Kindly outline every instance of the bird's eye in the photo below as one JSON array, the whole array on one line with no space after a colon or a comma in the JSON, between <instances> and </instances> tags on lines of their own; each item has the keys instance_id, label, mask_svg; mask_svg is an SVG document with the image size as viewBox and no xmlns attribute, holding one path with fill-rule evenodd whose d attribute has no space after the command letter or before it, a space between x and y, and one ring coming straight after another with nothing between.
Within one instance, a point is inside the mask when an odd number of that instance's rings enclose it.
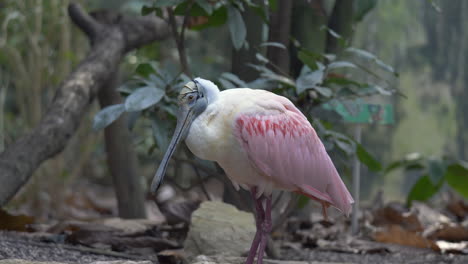
<instances>
[{"instance_id":1,"label":"bird's eye","mask_svg":"<svg viewBox=\"0 0 468 264\"><path fill-rule=\"evenodd\" d=\"M194 96L193 95L189 95L188 98L188 100L192 101L194 98Z\"/></svg>"}]
</instances>

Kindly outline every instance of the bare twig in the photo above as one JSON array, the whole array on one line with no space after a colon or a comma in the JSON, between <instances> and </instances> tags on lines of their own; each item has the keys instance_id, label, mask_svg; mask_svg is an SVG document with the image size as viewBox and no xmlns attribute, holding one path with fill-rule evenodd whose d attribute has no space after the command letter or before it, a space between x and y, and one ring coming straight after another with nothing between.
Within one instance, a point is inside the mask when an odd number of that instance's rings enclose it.
<instances>
[{"instance_id":1,"label":"bare twig","mask_svg":"<svg viewBox=\"0 0 468 264\"><path fill-rule=\"evenodd\" d=\"M190 16L190 12L193 6L194 2L193 0L188 4L188 6L186 12L184 16L184 18L180 34L180 39L185 40L185 35L184 37L185 31L186 27L187 29L188 24L188 20Z\"/></svg>"},{"instance_id":2,"label":"bare twig","mask_svg":"<svg viewBox=\"0 0 468 264\"><path fill-rule=\"evenodd\" d=\"M178 33L177 28L177 23L172 7L168 7L167 10L169 17L169 23L172 30L172 33L177 46L179 57L179 59L181 66L183 72L190 77L192 76L191 72L189 68L188 63L185 47L185 37L184 35L186 26L187 26L188 17L188 13L193 5L193 1L192 0L190 5L189 5L187 13L184 19L184 20L180 34Z\"/></svg>"},{"instance_id":3,"label":"bare twig","mask_svg":"<svg viewBox=\"0 0 468 264\"><path fill-rule=\"evenodd\" d=\"M96 38L98 32L102 31L103 27L100 23L99 23L81 8L82 7L76 4L71 4L68 9L70 17L77 26L85 32L92 41Z\"/></svg>"}]
</instances>

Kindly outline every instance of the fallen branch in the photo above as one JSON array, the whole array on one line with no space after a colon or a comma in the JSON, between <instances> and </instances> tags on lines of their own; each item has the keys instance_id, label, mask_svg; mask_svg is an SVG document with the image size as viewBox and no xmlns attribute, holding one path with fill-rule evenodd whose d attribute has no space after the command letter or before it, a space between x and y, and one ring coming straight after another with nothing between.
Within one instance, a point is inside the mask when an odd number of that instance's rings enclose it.
<instances>
[{"instance_id":1,"label":"fallen branch","mask_svg":"<svg viewBox=\"0 0 468 264\"><path fill-rule=\"evenodd\" d=\"M78 4L71 4L68 9L70 17L81 30L86 33L91 43L91 48L87 56L58 88L51 104L40 122L30 133L23 136L9 146L0 155L0 206L5 205L28 180L34 171L39 167L41 163L62 151L79 126L80 120L99 90L109 79L116 70L121 60L127 52L157 40L161 40L169 36L170 29L165 21L154 16L132 17L106 11L95 13L92 16L82 10Z\"/></svg>"}]
</instances>

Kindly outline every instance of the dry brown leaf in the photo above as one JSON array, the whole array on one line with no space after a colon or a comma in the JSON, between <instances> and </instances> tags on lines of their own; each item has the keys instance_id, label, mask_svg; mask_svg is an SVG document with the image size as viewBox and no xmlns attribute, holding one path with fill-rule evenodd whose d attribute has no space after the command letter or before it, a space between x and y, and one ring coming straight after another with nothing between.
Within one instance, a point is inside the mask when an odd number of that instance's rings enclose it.
<instances>
[{"instance_id":1,"label":"dry brown leaf","mask_svg":"<svg viewBox=\"0 0 468 264\"><path fill-rule=\"evenodd\" d=\"M160 263L175 264L182 263L186 263L187 261L183 251L181 250L164 250L160 252L159 252L157 256Z\"/></svg>"},{"instance_id":2,"label":"dry brown leaf","mask_svg":"<svg viewBox=\"0 0 468 264\"><path fill-rule=\"evenodd\" d=\"M434 232L429 235L428 238L434 240L444 240L454 242L464 241L468 241L468 228L465 227L461 225L455 224L444 224Z\"/></svg>"},{"instance_id":3,"label":"dry brown leaf","mask_svg":"<svg viewBox=\"0 0 468 264\"><path fill-rule=\"evenodd\" d=\"M32 231L31 229L31 225L35 223L34 218L26 215L14 215L10 214L6 211L0 208L0 230L19 231L25 232Z\"/></svg>"},{"instance_id":4,"label":"dry brown leaf","mask_svg":"<svg viewBox=\"0 0 468 264\"><path fill-rule=\"evenodd\" d=\"M452 201L447 205L447 209L456 216L460 219L463 219L468 216L468 205L463 202L465 201L461 200L454 200L456 201Z\"/></svg>"},{"instance_id":5,"label":"dry brown leaf","mask_svg":"<svg viewBox=\"0 0 468 264\"><path fill-rule=\"evenodd\" d=\"M419 233L406 230L400 226L396 225L391 225L386 229L382 231L378 231L373 234L373 239L378 242L387 243L400 244L398 245L411 246L421 248L428 248L432 249L436 251L440 251L440 250L436 243L433 241L423 237Z\"/></svg>"},{"instance_id":6,"label":"dry brown leaf","mask_svg":"<svg viewBox=\"0 0 468 264\"><path fill-rule=\"evenodd\" d=\"M374 212L372 224L376 226L384 227L387 226L397 225L406 230L410 231L419 232L424 230L417 216L408 211L405 207L400 204L396 203L390 203L385 207L379 209Z\"/></svg>"}]
</instances>

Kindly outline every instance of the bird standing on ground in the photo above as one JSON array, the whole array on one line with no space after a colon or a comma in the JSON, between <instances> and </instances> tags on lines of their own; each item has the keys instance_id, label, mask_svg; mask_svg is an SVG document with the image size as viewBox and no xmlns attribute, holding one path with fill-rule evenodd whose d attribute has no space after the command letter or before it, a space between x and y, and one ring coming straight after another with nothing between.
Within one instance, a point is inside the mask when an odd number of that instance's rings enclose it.
<instances>
[{"instance_id":1,"label":"bird standing on ground","mask_svg":"<svg viewBox=\"0 0 468 264\"><path fill-rule=\"evenodd\" d=\"M264 90L243 88L231 89L220 92L215 84L207 80L197 78L183 86L178 98L179 107L176 130L151 185L151 191L155 192L161 183L169 161L179 142L184 139L190 150L200 158L218 162L238 190L240 186L250 191L255 202L257 231L246 261L247 264L253 263L258 250L257 262L262 264L264 252L272 225L271 216L271 199L273 189L285 190L303 194L322 204L324 215L328 206L333 206L348 215L354 201L344 184L318 136L305 116L286 98Z\"/></svg>"}]
</instances>

